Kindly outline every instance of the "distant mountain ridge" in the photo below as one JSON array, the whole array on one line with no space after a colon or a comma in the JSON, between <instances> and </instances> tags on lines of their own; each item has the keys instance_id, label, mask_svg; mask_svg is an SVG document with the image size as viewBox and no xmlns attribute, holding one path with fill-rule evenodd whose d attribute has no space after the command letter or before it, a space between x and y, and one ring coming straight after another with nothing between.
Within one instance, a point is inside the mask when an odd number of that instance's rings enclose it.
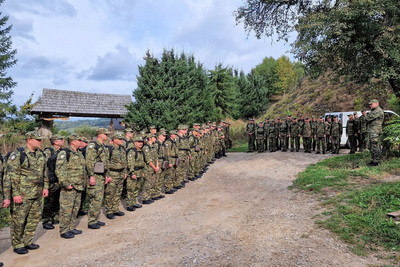
<instances>
[{"instance_id":1,"label":"distant mountain ridge","mask_svg":"<svg viewBox=\"0 0 400 267\"><path fill-rule=\"evenodd\" d=\"M100 127L107 128L109 128L108 127L110 123L110 119L106 118L101 118L97 119L88 119L72 121L54 121L54 125L60 130L67 130L76 128L80 126L84 126L100 128Z\"/></svg>"}]
</instances>

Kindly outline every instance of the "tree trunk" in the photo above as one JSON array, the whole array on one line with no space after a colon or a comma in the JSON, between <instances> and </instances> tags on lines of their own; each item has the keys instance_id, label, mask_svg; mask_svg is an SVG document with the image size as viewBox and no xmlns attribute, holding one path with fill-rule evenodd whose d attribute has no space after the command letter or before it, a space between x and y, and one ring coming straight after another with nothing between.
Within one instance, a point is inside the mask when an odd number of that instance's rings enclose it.
<instances>
[{"instance_id":1,"label":"tree trunk","mask_svg":"<svg viewBox=\"0 0 400 267\"><path fill-rule=\"evenodd\" d=\"M389 82L392 88L397 99L399 104L400 104L400 80L398 79L389 79Z\"/></svg>"}]
</instances>

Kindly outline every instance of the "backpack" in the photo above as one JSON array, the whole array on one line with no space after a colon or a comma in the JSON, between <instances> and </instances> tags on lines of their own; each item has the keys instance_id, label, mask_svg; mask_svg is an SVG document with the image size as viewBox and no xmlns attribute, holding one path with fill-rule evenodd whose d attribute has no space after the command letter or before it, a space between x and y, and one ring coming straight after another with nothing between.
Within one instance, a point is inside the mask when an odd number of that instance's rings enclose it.
<instances>
[{"instance_id":1,"label":"backpack","mask_svg":"<svg viewBox=\"0 0 400 267\"><path fill-rule=\"evenodd\" d=\"M131 148L126 151L126 157L132 149L133 150L135 151L135 161L138 157L138 152L135 147Z\"/></svg>"},{"instance_id":2,"label":"backpack","mask_svg":"<svg viewBox=\"0 0 400 267\"><path fill-rule=\"evenodd\" d=\"M28 161L28 167L29 169L30 165L29 159L26 154L25 151L26 150L22 147L17 147L16 149L20 154L20 164L21 166L27 157ZM11 151L9 152L4 156L3 161L5 163L7 162L9 157L14 151Z\"/></svg>"},{"instance_id":3,"label":"backpack","mask_svg":"<svg viewBox=\"0 0 400 267\"><path fill-rule=\"evenodd\" d=\"M47 175L50 183L54 183L58 182L58 179L55 172L56 170L56 164L58 153L62 151L64 151L66 152L66 156L67 162L69 162L70 154L70 150L66 148L63 148L58 151L58 152L54 152L54 150L53 149L54 154L53 154L48 158L47 163L48 172ZM51 152L51 149L50 150Z\"/></svg>"}]
</instances>

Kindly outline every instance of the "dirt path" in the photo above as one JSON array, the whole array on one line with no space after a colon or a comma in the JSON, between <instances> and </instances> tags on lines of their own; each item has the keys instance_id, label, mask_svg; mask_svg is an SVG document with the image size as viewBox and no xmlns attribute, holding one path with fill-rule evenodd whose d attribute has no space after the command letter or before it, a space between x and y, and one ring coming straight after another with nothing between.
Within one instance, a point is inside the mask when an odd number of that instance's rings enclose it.
<instances>
[{"instance_id":1,"label":"dirt path","mask_svg":"<svg viewBox=\"0 0 400 267\"><path fill-rule=\"evenodd\" d=\"M299 153L278 152L261 154L230 153L228 157L218 160L201 179L187 184L185 188L163 199L114 220L107 220L103 213L101 220L108 224L99 230L87 230L87 217L82 218L77 228L83 230L83 234L68 241L59 237L58 228L46 232L39 227L35 243L42 245L40 249L24 255L15 255L10 247L9 228L3 229L0 235L0 260L7 266L209 266L357 266L380 265L384 263L372 257L359 257L351 253L346 245L327 231L316 227L312 218L316 214L320 213L318 203L312 196L287 190L298 173L305 169L309 164L330 156Z\"/></svg>"}]
</instances>

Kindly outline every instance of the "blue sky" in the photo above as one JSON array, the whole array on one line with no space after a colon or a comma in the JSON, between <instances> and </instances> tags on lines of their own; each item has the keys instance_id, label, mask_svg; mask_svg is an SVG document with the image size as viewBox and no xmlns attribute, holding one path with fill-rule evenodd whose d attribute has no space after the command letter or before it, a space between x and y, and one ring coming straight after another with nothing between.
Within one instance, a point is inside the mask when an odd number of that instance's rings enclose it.
<instances>
[{"instance_id":1,"label":"blue sky","mask_svg":"<svg viewBox=\"0 0 400 267\"><path fill-rule=\"evenodd\" d=\"M12 33L13 49L17 49L18 63L7 72L18 84L14 91L13 102L19 106L23 104L34 91L34 100L40 96L43 88L103 93L127 94L132 96L132 91L137 87L136 80L139 65L144 65L143 58L147 49L156 56L160 55L164 48L193 54L198 61L204 64L206 68L211 69L219 62L247 73L265 58L271 56L276 59L282 55L290 56L290 45L282 43L274 43L268 38L259 40L246 34L242 24L236 26L235 18L232 13L242 4L242 0L34 0L6 0L0 7L2 15L9 15L9 24L13 25Z\"/></svg>"}]
</instances>

